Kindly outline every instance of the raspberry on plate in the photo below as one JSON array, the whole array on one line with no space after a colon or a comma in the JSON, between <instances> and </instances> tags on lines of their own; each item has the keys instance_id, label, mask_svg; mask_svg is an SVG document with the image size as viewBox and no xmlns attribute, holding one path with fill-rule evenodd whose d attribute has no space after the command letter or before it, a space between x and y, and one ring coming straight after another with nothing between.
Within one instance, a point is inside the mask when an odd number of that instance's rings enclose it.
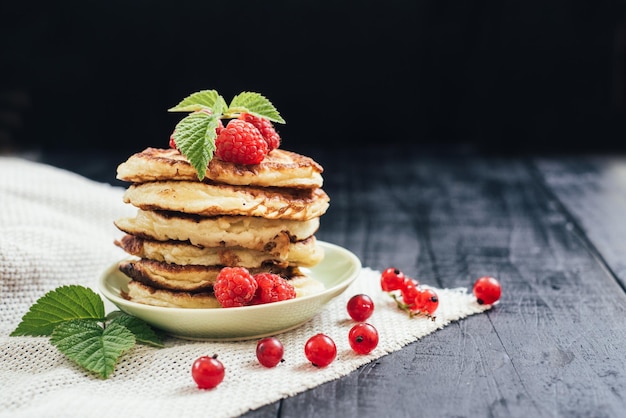
<instances>
[{"instance_id":1,"label":"raspberry on plate","mask_svg":"<svg viewBox=\"0 0 626 418\"><path fill-rule=\"evenodd\" d=\"M259 131L268 144L268 152L273 150L279 147L281 139L279 135L276 131L271 121L267 119L254 116L255 115L243 112L239 117L239 119L244 120L254 125Z\"/></svg>"},{"instance_id":2,"label":"raspberry on plate","mask_svg":"<svg viewBox=\"0 0 626 418\"><path fill-rule=\"evenodd\" d=\"M279 275L270 273L258 273L253 276L257 283L257 290L251 304L261 304L274 302L296 298L296 292L294 286L285 279Z\"/></svg>"},{"instance_id":3,"label":"raspberry on plate","mask_svg":"<svg viewBox=\"0 0 626 418\"><path fill-rule=\"evenodd\" d=\"M213 288L215 297L223 307L236 307L248 305L254 296L258 287L257 282L249 272L248 270L242 267L223 267L217 277Z\"/></svg>"},{"instance_id":4,"label":"raspberry on plate","mask_svg":"<svg viewBox=\"0 0 626 418\"><path fill-rule=\"evenodd\" d=\"M226 127L220 132L215 141L215 155L221 160L238 164L243 164L250 165L260 163L265 157L268 152L268 146L260 131L252 124L240 119L233 119L228 122Z\"/></svg>"}]
</instances>

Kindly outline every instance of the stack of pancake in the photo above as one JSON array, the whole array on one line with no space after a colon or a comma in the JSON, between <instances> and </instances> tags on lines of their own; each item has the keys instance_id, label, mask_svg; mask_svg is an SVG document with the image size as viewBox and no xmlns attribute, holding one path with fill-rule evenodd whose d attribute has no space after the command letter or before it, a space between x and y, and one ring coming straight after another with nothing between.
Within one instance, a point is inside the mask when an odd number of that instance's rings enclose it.
<instances>
[{"instance_id":1,"label":"stack of pancake","mask_svg":"<svg viewBox=\"0 0 626 418\"><path fill-rule=\"evenodd\" d=\"M115 243L133 257L119 263L119 269L131 279L125 297L136 302L159 306L197 308L220 307L211 290L222 267L246 267L251 273L272 272L290 280L299 296L323 289L323 285L306 275L302 267L312 267L323 259L323 249L318 246L315 236L320 224L320 218L329 207L329 198L322 188L322 167L311 158L281 149L272 150L260 164L247 166L222 161L216 158L210 160L205 178L201 182L195 170L183 155L175 149L146 148L118 166L117 179L132 183L125 192L123 201L137 207L136 216L117 219L114 224L126 234Z\"/></svg>"}]
</instances>

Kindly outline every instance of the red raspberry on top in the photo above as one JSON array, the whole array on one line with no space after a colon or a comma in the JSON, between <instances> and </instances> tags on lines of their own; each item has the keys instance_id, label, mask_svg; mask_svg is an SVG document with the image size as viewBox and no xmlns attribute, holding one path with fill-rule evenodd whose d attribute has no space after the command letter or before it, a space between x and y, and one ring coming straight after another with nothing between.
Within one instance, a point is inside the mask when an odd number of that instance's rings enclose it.
<instances>
[{"instance_id":1,"label":"red raspberry on top","mask_svg":"<svg viewBox=\"0 0 626 418\"><path fill-rule=\"evenodd\" d=\"M215 143L215 156L224 161L248 165L261 163L268 151L267 143L257 128L250 123L240 119L232 119L216 138Z\"/></svg>"},{"instance_id":2,"label":"red raspberry on top","mask_svg":"<svg viewBox=\"0 0 626 418\"><path fill-rule=\"evenodd\" d=\"M223 267L217 277L213 288L215 296L220 304L224 307L237 307L249 304L256 292L258 286L256 281L246 268L240 267Z\"/></svg>"},{"instance_id":3,"label":"red raspberry on top","mask_svg":"<svg viewBox=\"0 0 626 418\"><path fill-rule=\"evenodd\" d=\"M268 145L268 152L279 147L281 139L279 135L276 131L271 121L267 119L258 117L244 112L240 114L239 119L244 120L254 125L261 133L263 137L266 141Z\"/></svg>"},{"instance_id":4,"label":"red raspberry on top","mask_svg":"<svg viewBox=\"0 0 626 418\"><path fill-rule=\"evenodd\" d=\"M296 293L295 289L291 283L279 275L270 273L258 273L253 276L258 285L256 293L251 303L252 304L261 304L274 302L296 298Z\"/></svg>"}]
</instances>

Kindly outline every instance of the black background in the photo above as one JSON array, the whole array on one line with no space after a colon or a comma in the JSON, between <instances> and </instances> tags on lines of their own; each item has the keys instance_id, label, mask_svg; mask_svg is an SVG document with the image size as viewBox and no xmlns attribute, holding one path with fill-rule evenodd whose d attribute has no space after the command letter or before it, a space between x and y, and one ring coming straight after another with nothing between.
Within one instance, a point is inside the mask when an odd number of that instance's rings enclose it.
<instances>
[{"instance_id":1,"label":"black background","mask_svg":"<svg viewBox=\"0 0 626 418\"><path fill-rule=\"evenodd\" d=\"M243 90L260 92L272 101L288 124L278 127L285 148L297 150L303 143L327 146L365 142L391 146L413 143L438 144L471 143L490 150L540 150L577 151L625 149L625 87L626 31L623 1L588 0L472 1L240 1L236 2L84 1L3 3L0 15L2 136L5 148L139 150L146 146L167 146L169 134L181 116L166 110L194 91L214 88L228 100Z\"/></svg>"}]
</instances>

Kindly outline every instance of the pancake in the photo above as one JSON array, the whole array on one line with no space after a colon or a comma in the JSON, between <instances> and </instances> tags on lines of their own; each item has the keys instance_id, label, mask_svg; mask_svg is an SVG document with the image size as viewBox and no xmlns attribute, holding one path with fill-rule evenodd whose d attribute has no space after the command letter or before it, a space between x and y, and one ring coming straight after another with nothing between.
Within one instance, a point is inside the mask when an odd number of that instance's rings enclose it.
<instances>
[{"instance_id":1,"label":"pancake","mask_svg":"<svg viewBox=\"0 0 626 418\"><path fill-rule=\"evenodd\" d=\"M317 264L322 260L324 255L323 248L318 246L315 236L311 236L306 239L289 244L287 258L279 258L265 252L238 247L198 247L187 242L175 241L159 241L147 239L131 235L126 235L114 243L129 254L139 257L180 265L216 265L244 267L250 268L259 267L265 263L272 262L278 265L296 264L305 267L311 267Z\"/></svg>"},{"instance_id":2,"label":"pancake","mask_svg":"<svg viewBox=\"0 0 626 418\"><path fill-rule=\"evenodd\" d=\"M131 280L128 284L128 292L122 294L123 298L139 303L150 305L163 307L186 308L221 308L220 304L215 297L212 292L197 293L183 292L177 292L149 287L135 280ZM324 285L320 282L308 276L301 276L290 280L296 291L296 298L318 293L324 290Z\"/></svg>"},{"instance_id":3,"label":"pancake","mask_svg":"<svg viewBox=\"0 0 626 418\"><path fill-rule=\"evenodd\" d=\"M218 275L223 266L211 266L189 265L184 266L146 259L126 260L119 263L119 270L129 277L155 289L161 289L194 293L199 293L211 291ZM263 272L278 274L288 280L303 275L297 266L289 266L284 267L270 264L248 269L252 275Z\"/></svg>"},{"instance_id":4,"label":"pancake","mask_svg":"<svg viewBox=\"0 0 626 418\"><path fill-rule=\"evenodd\" d=\"M155 289L133 280L128 283L128 293L122 293L122 297L131 301L148 305L163 307L186 308L221 308L221 304L217 300L212 292L204 293L175 292L159 289Z\"/></svg>"},{"instance_id":5,"label":"pancake","mask_svg":"<svg viewBox=\"0 0 626 418\"><path fill-rule=\"evenodd\" d=\"M163 241L175 240L180 241L187 241L194 245L204 247L240 247L267 252L282 259L287 256L291 242L301 241L315 234L319 227L319 218L315 218L305 221L300 221L280 219L268 219L257 217L233 216L203 217L172 212L152 211L146 211L139 209L135 217L126 217L117 219L114 223L121 231L135 236Z\"/></svg>"},{"instance_id":6,"label":"pancake","mask_svg":"<svg viewBox=\"0 0 626 418\"><path fill-rule=\"evenodd\" d=\"M311 158L292 152L280 149L275 149L267 154L263 161L259 164L253 165L241 165L222 161L214 157L209 163L205 179L232 185L249 186L302 188L318 188L322 186L322 167ZM198 181L197 173L185 157L178 150L170 149L147 148L143 151L135 154L117 167L117 176L119 180L135 183L139 183L166 180L179 180Z\"/></svg>"},{"instance_id":7,"label":"pancake","mask_svg":"<svg viewBox=\"0 0 626 418\"><path fill-rule=\"evenodd\" d=\"M158 181L131 185L126 191L123 198L125 203L129 203L144 210L166 210L206 216L227 215L257 216L269 219L279 219L306 220L323 215L329 206L329 196L321 189L295 189L254 187L250 186L238 187L216 183L204 183L196 181Z\"/></svg>"}]
</instances>

